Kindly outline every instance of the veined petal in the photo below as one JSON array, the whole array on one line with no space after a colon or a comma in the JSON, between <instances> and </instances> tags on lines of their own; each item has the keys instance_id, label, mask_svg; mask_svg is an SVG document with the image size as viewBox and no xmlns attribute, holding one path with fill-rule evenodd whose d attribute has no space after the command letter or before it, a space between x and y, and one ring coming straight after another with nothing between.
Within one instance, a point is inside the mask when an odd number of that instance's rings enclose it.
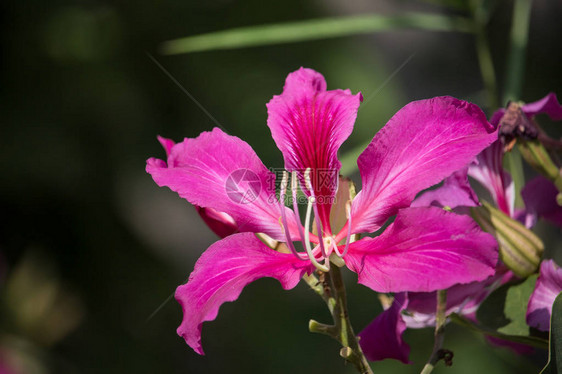
<instances>
[{"instance_id":1,"label":"veined petal","mask_svg":"<svg viewBox=\"0 0 562 374\"><path fill-rule=\"evenodd\" d=\"M443 186L426 192L421 195L412 202L411 207L421 207L434 206L442 208L444 207L448 207L452 209L463 206L467 207L480 205L477 195L472 189L469 183L467 173L467 168L463 168L463 169L454 173L444 180Z\"/></svg>"},{"instance_id":2,"label":"veined petal","mask_svg":"<svg viewBox=\"0 0 562 374\"><path fill-rule=\"evenodd\" d=\"M329 211L332 199L337 189L338 174L341 164L337 158L337 153L340 146L348 137L352 131L361 99L361 94L352 95L350 90L336 90L326 91L326 82L321 74L310 69L302 68L288 75L282 94L274 97L267 105L268 111L268 125L272 133L273 138L284 156L285 168L290 171L298 171L301 175L308 168L312 169L311 182L319 204L321 220L324 224L329 224Z\"/></svg>"},{"instance_id":3,"label":"veined petal","mask_svg":"<svg viewBox=\"0 0 562 374\"><path fill-rule=\"evenodd\" d=\"M196 139L187 139L171 147L166 162L154 158L148 159L146 169L159 186L167 186L194 205L206 208L212 208L219 212L223 212L231 216L238 226L239 231L262 232L277 240L285 240L279 220L281 215L279 205L275 195L275 175L266 168L250 146L245 142L236 137L228 135L216 127L210 132L204 132ZM288 214L290 230L297 233L293 216Z\"/></svg>"},{"instance_id":4,"label":"veined petal","mask_svg":"<svg viewBox=\"0 0 562 374\"><path fill-rule=\"evenodd\" d=\"M481 281L492 275L498 258L497 244L493 236L480 230L477 224L469 217L448 212L438 208L411 208L400 210L394 222L377 238L365 238L351 244L345 261L349 268L359 274L359 282L378 292L397 292L408 291L425 292L448 288L455 284Z\"/></svg>"},{"instance_id":5,"label":"veined petal","mask_svg":"<svg viewBox=\"0 0 562 374\"><path fill-rule=\"evenodd\" d=\"M541 217L561 227L562 227L562 207L557 203L556 198L559 192L555 185L549 180L541 176L539 176L527 182L527 183L522 190L521 194L524 201L526 210L528 215L531 215L533 223L539 217Z\"/></svg>"},{"instance_id":6,"label":"veined petal","mask_svg":"<svg viewBox=\"0 0 562 374\"><path fill-rule=\"evenodd\" d=\"M389 358L395 359L407 364L410 363L409 358L410 348L408 344L403 341L402 336L406 328L406 324L402 318L402 311L406 309L408 301L404 293L395 294L395 298L391 306L376 317L364 330L359 333L361 347L368 360L373 361L377 361Z\"/></svg>"},{"instance_id":7,"label":"veined petal","mask_svg":"<svg viewBox=\"0 0 562 374\"><path fill-rule=\"evenodd\" d=\"M177 331L178 335L182 336L188 345L199 354L204 354L201 344L201 328L203 322L214 320L218 313L219 308L223 303L236 300L245 286L249 283L263 277L271 277L277 279L285 290L295 287L305 272L311 272L313 268L309 261L301 261L291 254L279 253L269 248L258 239L253 233L242 233L232 235L213 244L199 259L187 283L178 287L175 294L176 299L182 307L183 313L183 320Z\"/></svg>"},{"instance_id":8,"label":"veined petal","mask_svg":"<svg viewBox=\"0 0 562 374\"><path fill-rule=\"evenodd\" d=\"M497 139L497 133L493 126L487 122L485 115L476 105L450 97L439 97L431 99L413 102L407 105L395 114L381 131L377 133L368 147L359 157L358 164L361 175L363 187L352 204L353 233L376 231L390 216L397 213L398 209L408 206L418 192L439 182L452 173L468 164L481 151Z\"/></svg>"},{"instance_id":9,"label":"veined petal","mask_svg":"<svg viewBox=\"0 0 562 374\"><path fill-rule=\"evenodd\" d=\"M515 196L514 185L510 174L504 170L502 165L503 159L503 144L497 139L492 145L481 152L476 158L476 162L470 165L468 174L479 182L482 186L488 190L496 205L500 210L510 217L514 217L514 206Z\"/></svg>"},{"instance_id":10,"label":"veined petal","mask_svg":"<svg viewBox=\"0 0 562 374\"><path fill-rule=\"evenodd\" d=\"M558 267L553 260L546 260L541 263L539 276L536 283L535 288L529 300L526 318L527 323L531 326L543 331L549 331L550 327L550 320L553 304L555 299L562 290L562 268Z\"/></svg>"}]
</instances>

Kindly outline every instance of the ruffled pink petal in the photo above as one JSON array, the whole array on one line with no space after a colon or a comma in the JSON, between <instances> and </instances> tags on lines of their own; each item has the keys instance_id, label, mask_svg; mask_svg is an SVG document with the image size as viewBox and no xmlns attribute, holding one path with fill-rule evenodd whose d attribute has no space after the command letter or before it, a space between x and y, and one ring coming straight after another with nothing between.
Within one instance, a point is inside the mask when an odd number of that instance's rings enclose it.
<instances>
[{"instance_id":1,"label":"ruffled pink petal","mask_svg":"<svg viewBox=\"0 0 562 374\"><path fill-rule=\"evenodd\" d=\"M439 182L452 173L468 164L481 151L498 138L493 126L488 123L484 114L476 105L450 97L438 97L432 99L413 102L407 105L394 115L383 129L377 134L358 160L358 164L362 180L363 188L352 203L353 233L375 231L391 216L401 208L408 206L418 192Z\"/></svg>"},{"instance_id":2,"label":"ruffled pink petal","mask_svg":"<svg viewBox=\"0 0 562 374\"><path fill-rule=\"evenodd\" d=\"M503 146L498 139L491 146L487 148L478 155L474 164L470 165L468 175L475 179L485 188L489 191L497 207L507 215L513 218L514 214L514 208L515 194L513 181L509 173L503 169L502 163L503 161Z\"/></svg>"},{"instance_id":3,"label":"ruffled pink petal","mask_svg":"<svg viewBox=\"0 0 562 374\"><path fill-rule=\"evenodd\" d=\"M531 326L543 331L549 331L550 327L550 319L552 310L552 306L556 297L562 292L562 268L558 267L553 260L546 260L541 263L539 276L536 283L535 288L529 300L526 318L527 323Z\"/></svg>"},{"instance_id":4,"label":"ruffled pink petal","mask_svg":"<svg viewBox=\"0 0 562 374\"><path fill-rule=\"evenodd\" d=\"M492 275L498 258L497 243L491 235L482 231L470 217L451 213L438 208L410 208L399 211L395 221L377 238L365 238L351 244L345 261L349 268L358 273L359 282L378 292L397 292L408 291L425 292L448 288L455 284L481 281Z\"/></svg>"},{"instance_id":5,"label":"ruffled pink petal","mask_svg":"<svg viewBox=\"0 0 562 374\"><path fill-rule=\"evenodd\" d=\"M557 225L562 227L562 207L557 203L556 198L559 192L555 185L549 180L541 176L539 176L527 182L527 183L521 192L522 197L525 203L526 210L528 215L531 215L533 222L539 217L541 217Z\"/></svg>"},{"instance_id":6,"label":"ruffled pink petal","mask_svg":"<svg viewBox=\"0 0 562 374\"><path fill-rule=\"evenodd\" d=\"M156 137L164 149L166 153L166 156L169 157L171 150L175 144L175 143L173 140L159 136Z\"/></svg>"},{"instance_id":7,"label":"ruffled pink petal","mask_svg":"<svg viewBox=\"0 0 562 374\"><path fill-rule=\"evenodd\" d=\"M453 209L457 207L470 207L479 205L478 197L472 189L469 183L467 173L467 168L463 168L463 169L454 173L444 180L443 186L436 189L427 191L421 195L412 202L411 207L421 207L434 206L442 208L447 207Z\"/></svg>"},{"instance_id":8,"label":"ruffled pink petal","mask_svg":"<svg viewBox=\"0 0 562 374\"><path fill-rule=\"evenodd\" d=\"M541 100L523 105L521 109L528 117L532 117L538 114L544 113L548 115L551 119L556 120L562 120L562 107L558 101L557 97L555 93L551 92Z\"/></svg>"},{"instance_id":9,"label":"ruffled pink petal","mask_svg":"<svg viewBox=\"0 0 562 374\"><path fill-rule=\"evenodd\" d=\"M402 336L406 328L406 324L402 318L401 312L408 306L408 301L404 293L396 294L391 307L381 313L362 331L358 335L360 338L360 344L363 351L368 360L373 361L377 361L389 358L398 360L406 364L410 363L409 358L410 348L408 344L403 341Z\"/></svg>"},{"instance_id":10,"label":"ruffled pink petal","mask_svg":"<svg viewBox=\"0 0 562 374\"><path fill-rule=\"evenodd\" d=\"M255 280L265 277L270 277L278 279L284 289L290 289L295 287L305 272L309 272L313 269L308 261L301 261L291 254L279 253L267 247L252 233L241 233L232 235L213 244L199 259L187 283L178 287L175 294L176 299L182 307L183 313L183 320L177 331L178 335L182 336L188 345L199 354L204 354L201 344L201 328L203 322L214 320L222 303L236 300L245 286Z\"/></svg>"},{"instance_id":11,"label":"ruffled pink petal","mask_svg":"<svg viewBox=\"0 0 562 374\"><path fill-rule=\"evenodd\" d=\"M318 198L321 222L327 225L329 221L329 212L332 200L337 188L338 174L341 165L337 157L338 150L341 145L348 137L352 131L361 99L361 94L352 95L350 90L338 90L326 91L326 82L321 74L310 69L302 68L288 75L282 94L274 97L267 105L268 111L268 126L277 145L283 154L285 163L285 168L290 171L298 171L302 174L306 168L312 168L312 183L315 194Z\"/></svg>"},{"instance_id":12,"label":"ruffled pink petal","mask_svg":"<svg viewBox=\"0 0 562 374\"><path fill-rule=\"evenodd\" d=\"M235 233L238 232L238 226L232 217L226 213L217 211L211 208L203 208L195 205L195 207L198 213L203 220L212 231L220 237L223 238Z\"/></svg>"},{"instance_id":13,"label":"ruffled pink petal","mask_svg":"<svg viewBox=\"0 0 562 374\"><path fill-rule=\"evenodd\" d=\"M228 135L216 127L210 132L204 132L196 139L187 139L171 147L167 162L153 158L147 160L146 170L159 186L167 186L194 205L213 209L230 215L238 225L239 232L263 232L277 240L285 240L279 220L281 215L279 205L275 195L275 176L263 164L250 146L239 138ZM290 229L297 235L294 217L288 213Z\"/></svg>"}]
</instances>

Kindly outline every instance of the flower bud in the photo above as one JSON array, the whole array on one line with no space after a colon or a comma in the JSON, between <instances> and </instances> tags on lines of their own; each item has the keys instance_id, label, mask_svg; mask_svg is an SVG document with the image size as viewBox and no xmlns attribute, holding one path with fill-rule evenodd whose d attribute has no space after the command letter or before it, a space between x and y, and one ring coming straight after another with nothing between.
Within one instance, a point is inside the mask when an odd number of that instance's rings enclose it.
<instances>
[{"instance_id":1,"label":"flower bud","mask_svg":"<svg viewBox=\"0 0 562 374\"><path fill-rule=\"evenodd\" d=\"M522 155L531 166L540 173L552 181L557 187L559 191L562 191L562 176L559 168L555 163L546 149L540 141L536 139L534 140L521 140L519 142L519 149Z\"/></svg>"},{"instance_id":2,"label":"flower bud","mask_svg":"<svg viewBox=\"0 0 562 374\"><path fill-rule=\"evenodd\" d=\"M538 267L544 248L542 241L533 232L517 221L509 217L499 210L484 201L482 206L471 208L471 214L474 220L486 231L494 235L499 245L500 258L507 267L520 277L526 277L535 272Z\"/></svg>"}]
</instances>

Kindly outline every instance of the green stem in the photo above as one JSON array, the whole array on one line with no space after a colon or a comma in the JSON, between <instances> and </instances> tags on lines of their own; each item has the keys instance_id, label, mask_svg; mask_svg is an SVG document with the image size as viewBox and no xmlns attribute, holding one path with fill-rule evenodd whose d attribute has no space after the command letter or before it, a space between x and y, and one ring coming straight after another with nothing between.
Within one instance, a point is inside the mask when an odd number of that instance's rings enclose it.
<instances>
[{"instance_id":1,"label":"green stem","mask_svg":"<svg viewBox=\"0 0 562 374\"><path fill-rule=\"evenodd\" d=\"M496 77L489 45L486 35L486 24L488 17L484 8L483 7L483 2L474 0L472 3L472 9L474 25L474 29L477 55L482 78L487 95L488 102L488 106L493 109L498 108L498 99Z\"/></svg>"},{"instance_id":2,"label":"green stem","mask_svg":"<svg viewBox=\"0 0 562 374\"><path fill-rule=\"evenodd\" d=\"M327 325L311 320L309 324L309 330L312 332L321 333L330 336L341 343L342 347L339 354L346 360L354 365L359 373L364 374L373 374L366 358L359 344L359 341L353 330L348 314L346 292L340 268L333 265L328 273L320 273L319 278L312 276L305 277L305 280L317 294L321 296L326 303L333 317L333 325Z\"/></svg>"},{"instance_id":3,"label":"green stem","mask_svg":"<svg viewBox=\"0 0 562 374\"><path fill-rule=\"evenodd\" d=\"M437 292L436 322L435 330L434 335L434 345L432 353L426 364L420 374L427 374L432 372L437 362L443 358L443 352L442 348L444 340L445 325L446 319L446 290L441 290Z\"/></svg>"},{"instance_id":4,"label":"green stem","mask_svg":"<svg viewBox=\"0 0 562 374\"><path fill-rule=\"evenodd\" d=\"M510 48L509 57L507 63L506 85L503 98L504 102L518 100L521 98L524 75L526 51L532 0L515 0L513 11L511 32L510 41Z\"/></svg>"}]
</instances>

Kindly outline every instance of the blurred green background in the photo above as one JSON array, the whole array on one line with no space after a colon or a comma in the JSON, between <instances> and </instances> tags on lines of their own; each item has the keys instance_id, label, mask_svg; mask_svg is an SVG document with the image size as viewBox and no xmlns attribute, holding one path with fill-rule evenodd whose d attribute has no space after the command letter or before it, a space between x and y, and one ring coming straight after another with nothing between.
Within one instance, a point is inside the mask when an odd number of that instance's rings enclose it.
<instances>
[{"instance_id":1,"label":"blurred green background","mask_svg":"<svg viewBox=\"0 0 562 374\"><path fill-rule=\"evenodd\" d=\"M266 125L266 102L281 92L286 74L304 65L324 73L330 88L349 88L371 99L360 108L355 132L344 145L343 152L367 141L398 109L410 101L440 95L451 95L474 101L488 110L473 35L419 30L400 30L288 44L167 56L159 54L160 43L170 39L236 27L359 14L400 14L415 11L457 15L464 11L440 6L437 1L288 1L278 2L217 0L211 1L9 1L0 4L1 16L0 237L0 365L17 367L16 373L282 373L354 372L338 357L339 345L326 337L307 333L308 320L330 321L323 302L304 285L285 293L274 279L261 280L247 287L237 302L224 304L216 321L204 325L202 338L207 356L198 356L174 333L181 320L180 308L174 300L164 303L190 273L198 256L216 239L189 204L167 189L158 188L144 170L147 157L165 157L155 135L181 140L211 129L215 124L150 60L149 53L231 133L250 143L267 166L280 167L283 162ZM532 9L522 99L530 102L562 87L560 36L562 32L562 2L548 0L534 0ZM436 373L535 373L546 360L545 351L521 358L507 350L489 346L482 337L452 325L447 331L446 346L456 352L452 369L439 366ZM486 29L500 87L504 87L513 1L497 1ZM407 331L406 339L412 346L411 367L392 361L372 364L375 372L417 373L431 352L432 330ZM381 309L375 294L364 287L348 272L349 308L356 331L361 330ZM545 236L551 253L558 247L559 231L542 224L537 231Z\"/></svg>"}]
</instances>

